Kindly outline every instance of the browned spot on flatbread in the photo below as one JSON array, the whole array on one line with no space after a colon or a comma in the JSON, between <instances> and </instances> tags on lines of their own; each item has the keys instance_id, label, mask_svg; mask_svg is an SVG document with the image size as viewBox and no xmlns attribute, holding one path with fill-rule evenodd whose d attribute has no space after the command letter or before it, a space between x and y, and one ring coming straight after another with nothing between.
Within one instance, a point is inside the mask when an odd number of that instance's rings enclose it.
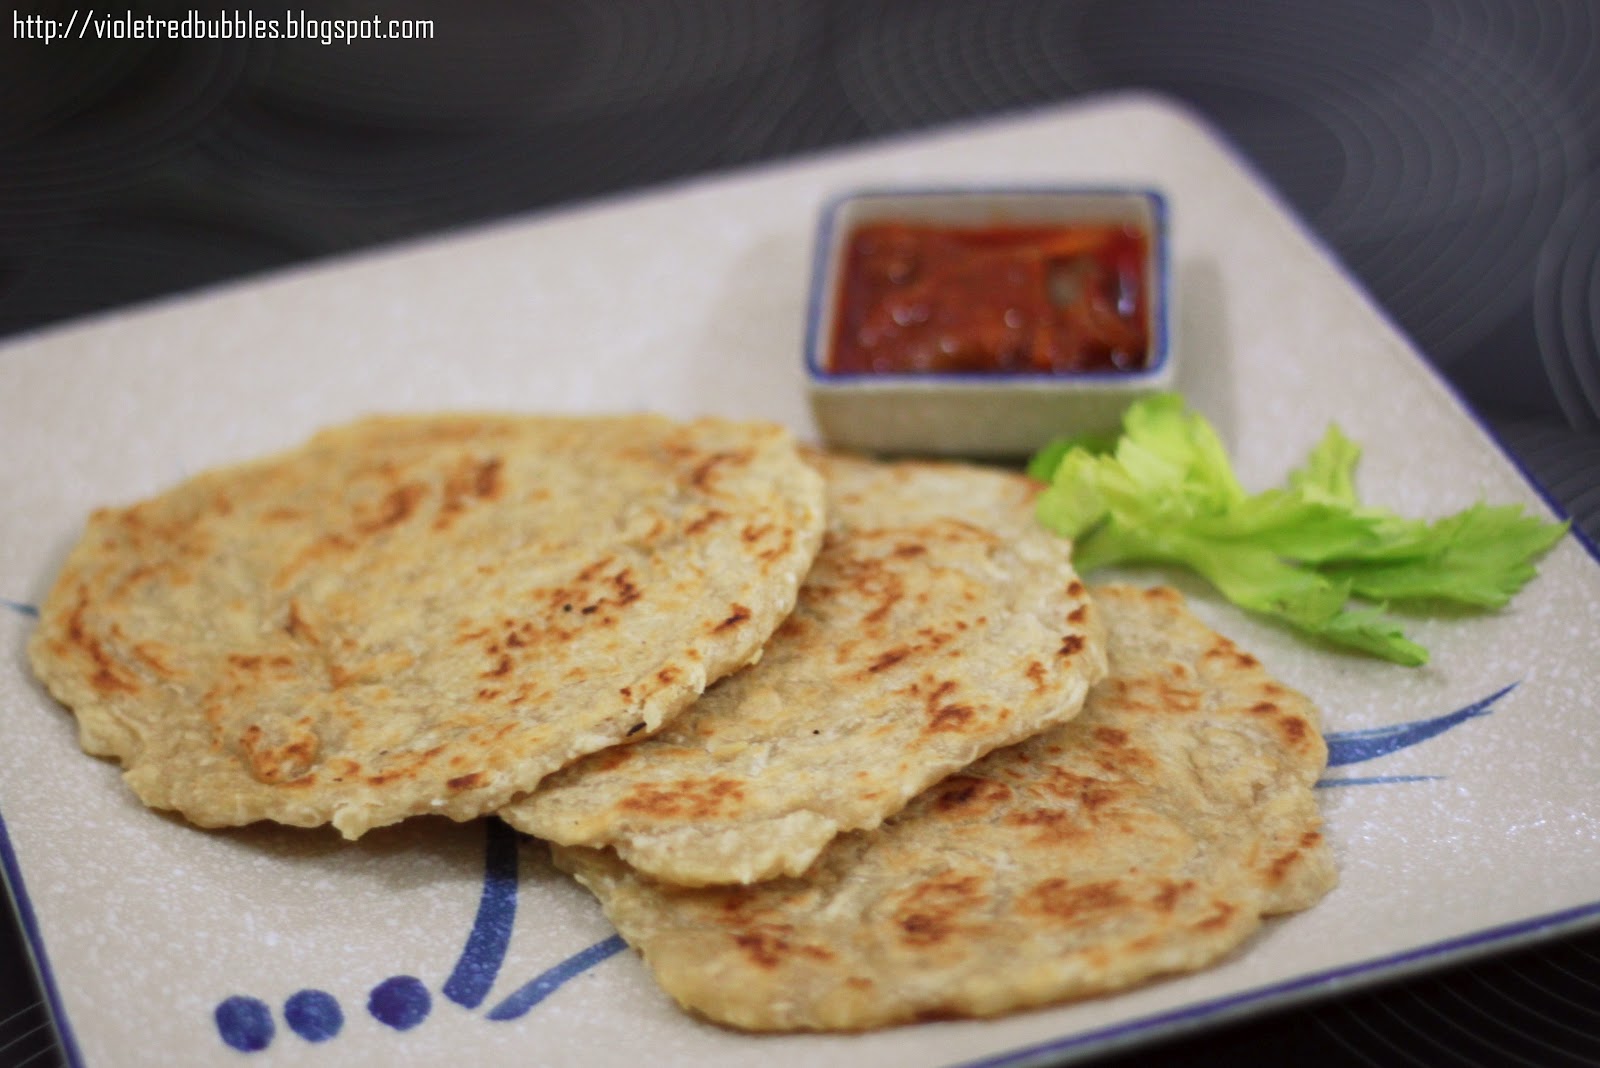
<instances>
[{"instance_id":1,"label":"browned spot on flatbread","mask_svg":"<svg viewBox=\"0 0 1600 1068\"><path fill-rule=\"evenodd\" d=\"M1279 728L1289 745L1297 747L1304 743L1311 733L1311 727L1302 717L1288 715L1281 717L1276 721Z\"/></svg>"},{"instance_id":2,"label":"browned spot on flatbread","mask_svg":"<svg viewBox=\"0 0 1600 1068\"><path fill-rule=\"evenodd\" d=\"M716 816L725 805L742 800L745 796L745 785L742 781L726 777L714 777L706 779L685 778L666 783L635 783L617 805L622 810L660 818L707 819Z\"/></svg>"},{"instance_id":3,"label":"browned spot on flatbread","mask_svg":"<svg viewBox=\"0 0 1600 1068\"><path fill-rule=\"evenodd\" d=\"M1094 833L1092 828L1068 811L1057 808L1036 808L1031 810L1008 813L1001 822L1006 826L1032 831L1030 842L1035 845L1058 846L1065 842L1082 839Z\"/></svg>"},{"instance_id":4,"label":"browned spot on flatbread","mask_svg":"<svg viewBox=\"0 0 1600 1068\"><path fill-rule=\"evenodd\" d=\"M1176 909L1182 897L1194 890L1196 885L1193 880L1184 880L1179 882L1169 881L1162 881L1151 902L1159 911L1165 914L1170 914Z\"/></svg>"},{"instance_id":5,"label":"browned spot on flatbread","mask_svg":"<svg viewBox=\"0 0 1600 1068\"><path fill-rule=\"evenodd\" d=\"M490 501L498 499L502 494L504 461L499 455L481 460L468 456L462 458L446 478L434 525L435 529L446 530L475 501Z\"/></svg>"},{"instance_id":6,"label":"browned spot on flatbread","mask_svg":"<svg viewBox=\"0 0 1600 1068\"><path fill-rule=\"evenodd\" d=\"M589 758L594 761L594 768L603 771L608 771L616 769L634 758L637 751L634 747L627 745L616 745L603 750ZM642 729L645 725L641 723L635 725L635 729ZM635 733L631 728L629 734Z\"/></svg>"},{"instance_id":7,"label":"browned spot on flatbread","mask_svg":"<svg viewBox=\"0 0 1600 1068\"><path fill-rule=\"evenodd\" d=\"M364 782L374 786L380 786L388 783L415 779L430 764L445 751L445 746L439 745L417 753L412 753L396 760L387 770L367 776Z\"/></svg>"},{"instance_id":8,"label":"browned spot on flatbread","mask_svg":"<svg viewBox=\"0 0 1600 1068\"><path fill-rule=\"evenodd\" d=\"M798 956L821 962L832 960L835 954L822 946L792 942L792 928L785 925L759 925L740 931L732 936L735 944L755 966L768 970L775 969L786 962L789 957Z\"/></svg>"},{"instance_id":9,"label":"browned spot on flatbread","mask_svg":"<svg viewBox=\"0 0 1600 1068\"><path fill-rule=\"evenodd\" d=\"M962 1011L958 1006L945 1004L919 1009L912 1018L918 1023L936 1023L957 1020L969 1014Z\"/></svg>"},{"instance_id":10,"label":"browned spot on flatbread","mask_svg":"<svg viewBox=\"0 0 1600 1068\"><path fill-rule=\"evenodd\" d=\"M69 617L67 625L67 643L91 661L94 670L88 679L94 689L103 694L126 693L130 694L140 692L140 683L124 668L113 661L100 641L90 634L84 620L89 604L87 589L80 587L76 605Z\"/></svg>"},{"instance_id":11,"label":"browned spot on flatbread","mask_svg":"<svg viewBox=\"0 0 1600 1068\"><path fill-rule=\"evenodd\" d=\"M1120 728L1102 725L1094 728L1093 734L1096 741L1105 746L1113 748L1119 748L1126 745L1129 740L1128 732Z\"/></svg>"},{"instance_id":12,"label":"browned spot on flatbread","mask_svg":"<svg viewBox=\"0 0 1600 1068\"><path fill-rule=\"evenodd\" d=\"M415 513L421 501L427 494L427 487L417 483L408 483L392 490L384 498L374 514L363 516L358 513L357 530L362 534L373 535L399 525Z\"/></svg>"},{"instance_id":13,"label":"browned spot on flatbread","mask_svg":"<svg viewBox=\"0 0 1600 1068\"><path fill-rule=\"evenodd\" d=\"M1227 928L1233 921L1238 912L1238 907L1230 901L1216 900L1212 902L1212 910L1210 914L1192 926L1197 930L1207 932L1217 931Z\"/></svg>"},{"instance_id":14,"label":"browned spot on flatbread","mask_svg":"<svg viewBox=\"0 0 1600 1068\"><path fill-rule=\"evenodd\" d=\"M879 673L899 663L911 655L911 649L905 646L898 646L879 655L865 670L869 673Z\"/></svg>"},{"instance_id":15,"label":"browned spot on flatbread","mask_svg":"<svg viewBox=\"0 0 1600 1068\"><path fill-rule=\"evenodd\" d=\"M301 614L299 603L296 599L290 599L287 618L283 628L292 638L314 644L318 641L314 630Z\"/></svg>"},{"instance_id":16,"label":"browned spot on flatbread","mask_svg":"<svg viewBox=\"0 0 1600 1068\"><path fill-rule=\"evenodd\" d=\"M1201 712L1201 697L1199 688L1189 684L1175 682L1165 674L1122 678L1112 680L1120 698L1130 710L1145 714L1169 713L1186 715Z\"/></svg>"},{"instance_id":17,"label":"browned spot on flatbread","mask_svg":"<svg viewBox=\"0 0 1600 1068\"><path fill-rule=\"evenodd\" d=\"M750 609L743 605L735 603L730 606L729 615L714 627L715 632L738 626L751 618Z\"/></svg>"},{"instance_id":18,"label":"browned spot on flatbread","mask_svg":"<svg viewBox=\"0 0 1600 1068\"><path fill-rule=\"evenodd\" d=\"M475 771L468 774L448 779L446 785L450 790L465 790L477 787L487 781L487 776L481 771Z\"/></svg>"},{"instance_id":19,"label":"browned spot on flatbread","mask_svg":"<svg viewBox=\"0 0 1600 1068\"><path fill-rule=\"evenodd\" d=\"M1262 666L1259 660L1252 655L1242 651L1229 639L1219 635L1211 646L1204 653L1202 659L1210 662L1220 661L1229 666L1240 669L1256 669Z\"/></svg>"},{"instance_id":20,"label":"browned spot on flatbread","mask_svg":"<svg viewBox=\"0 0 1600 1068\"><path fill-rule=\"evenodd\" d=\"M137 659L151 671L168 679L176 678L178 673L169 660L173 652L163 644L155 642L141 642L131 645L132 651Z\"/></svg>"},{"instance_id":21,"label":"browned spot on flatbread","mask_svg":"<svg viewBox=\"0 0 1600 1068\"><path fill-rule=\"evenodd\" d=\"M1012 790L1004 784L993 780L958 774L946 779L934 787L931 795L934 812L966 819L978 818L1007 802L1012 796Z\"/></svg>"},{"instance_id":22,"label":"browned spot on flatbread","mask_svg":"<svg viewBox=\"0 0 1600 1068\"><path fill-rule=\"evenodd\" d=\"M478 464L474 472L474 492L479 498L491 499L499 497L502 487L501 474L505 463L501 457L493 457Z\"/></svg>"},{"instance_id":23,"label":"browned spot on flatbread","mask_svg":"<svg viewBox=\"0 0 1600 1068\"><path fill-rule=\"evenodd\" d=\"M1048 676L1048 670L1043 663L1036 660L1029 663L1026 672L1026 677L1032 682L1035 693L1043 693L1046 688L1046 683Z\"/></svg>"},{"instance_id":24,"label":"browned spot on flatbread","mask_svg":"<svg viewBox=\"0 0 1600 1068\"><path fill-rule=\"evenodd\" d=\"M717 509L708 509L705 513L685 526L685 533L691 536L697 536L703 533L716 523L727 518L727 513Z\"/></svg>"},{"instance_id":25,"label":"browned spot on flatbread","mask_svg":"<svg viewBox=\"0 0 1600 1068\"><path fill-rule=\"evenodd\" d=\"M644 591L631 568L623 567L608 575L616 562L613 557L608 556L585 567L567 584L536 591L537 599L551 611L585 618L573 621L585 627L608 627L617 623L617 617L612 610L628 606L644 597ZM552 629L548 636L553 640L568 641L574 632Z\"/></svg>"},{"instance_id":26,"label":"browned spot on flatbread","mask_svg":"<svg viewBox=\"0 0 1600 1068\"><path fill-rule=\"evenodd\" d=\"M977 876L951 872L920 882L902 897L892 914L902 942L915 947L929 947L945 941L966 925L964 919L974 916L987 899L984 890L984 880Z\"/></svg>"},{"instance_id":27,"label":"browned spot on flatbread","mask_svg":"<svg viewBox=\"0 0 1600 1068\"><path fill-rule=\"evenodd\" d=\"M1275 857L1266 868L1265 876L1268 883L1274 885L1281 883L1295 864L1300 861L1302 854L1298 849L1294 849Z\"/></svg>"},{"instance_id":28,"label":"browned spot on flatbread","mask_svg":"<svg viewBox=\"0 0 1600 1068\"><path fill-rule=\"evenodd\" d=\"M784 641L799 641L808 633L810 626L807 621L795 614L791 614L779 627L774 636Z\"/></svg>"},{"instance_id":29,"label":"browned spot on flatbread","mask_svg":"<svg viewBox=\"0 0 1600 1068\"><path fill-rule=\"evenodd\" d=\"M930 733L949 732L961 732L973 725L977 717L977 711L971 704L950 700L960 688L956 680L943 680L934 685L932 691L928 692L924 702L927 716L925 730Z\"/></svg>"},{"instance_id":30,"label":"browned spot on flatbread","mask_svg":"<svg viewBox=\"0 0 1600 1068\"><path fill-rule=\"evenodd\" d=\"M715 483L718 473L718 469L724 466L736 466L749 464L753 457L749 450L728 450L715 452L695 466L689 477L689 483L697 489L710 492L715 491Z\"/></svg>"},{"instance_id":31,"label":"browned spot on flatbread","mask_svg":"<svg viewBox=\"0 0 1600 1068\"><path fill-rule=\"evenodd\" d=\"M639 586L635 583L631 570L625 568L612 578L611 583L614 592L616 603L620 605L628 605L638 600L643 594Z\"/></svg>"},{"instance_id":32,"label":"browned spot on flatbread","mask_svg":"<svg viewBox=\"0 0 1600 1068\"><path fill-rule=\"evenodd\" d=\"M1074 885L1064 878L1055 877L1040 881L1023 894L1018 901L1019 912L1071 925L1093 922L1099 915L1126 905L1130 900L1126 891L1116 880L1103 880Z\"/></svg>"},{"instance_id":33,"label":"browned spot on flatbread","mask_svg":"<svg viewBox=\"0 0 1600 1068\"><path fill-rule=\"evenodd\" d=\"M784 528L779 531L777 539L756 554L757 558L764 563L764 572L778 561L784 558L792 551L794 534L790 528Z\"/></svg>"},{"instance_id":34,"label":"browned spot on flatbread","mask_svg":"<svg viewBox=\"0 0 1600 1068\"><path fill-rule=\"evenodd\" d=\"M239 750L252 776L259 782L270 784L282 783L303 777L316 766L319 746L317 737L308 718L303 718L283 729L278 740L269 739L267 731L259 724L251 724L242 731L238 740Z\"/></svg>"},{"instance_id":35,"label":"browned spot on flatbread","mask_svg":"<svg viewBox=\"0 0 1600 1068\"><path fill-rule=\"evenodd\" d=\"M288 586L301 571L326 561L335 555L351 553L358 544L344 533L334 532L316 538L297 553L271 580L272 588L281 589Z\"/></svg>"},{"instance_id":36,"label":"browned spot on flatbread","mask_svg":"<svg viewBox=\"0 0 1600 1068\"><path fill-rule=\"evenodd\" d=\"M1120 784L1076 773L1063 767L1053 765L1043 769L1042 788L1051 795L1064 800L1073 801L1092 816L1100 810L1115 803L1123 794L1126 788Z\"/></svg>"}]
</instances>

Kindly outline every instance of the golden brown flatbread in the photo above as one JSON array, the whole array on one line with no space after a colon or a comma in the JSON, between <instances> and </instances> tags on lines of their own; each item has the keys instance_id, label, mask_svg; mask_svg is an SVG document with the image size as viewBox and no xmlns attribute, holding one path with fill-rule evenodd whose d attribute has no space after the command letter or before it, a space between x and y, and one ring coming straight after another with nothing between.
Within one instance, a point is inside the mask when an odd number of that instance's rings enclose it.
<instances>
[{"instance_id":1,"label":"golden brown flatbread","mask_svg":"<svg viewBox=\"0 0 1600 1068\"><path fill-rule=\"evenodd\" d=\"M29 651L37 676L77 715L83 748L122 761L127 782L143 801L209 827L267 819L306 827L330 822L348 837L423 812L464 819L490 811L578 756L657 729L697 698L708 683L751 660L790 608L823 534L823 486L786 431L772 425L705 420L684 424L653 416L573 418L464 414L374 418L322 433L294 452L198 476L145 503L96 511L49 595Z\"/></svg>"},{"instance_id":2,"label":"golden brown flatbread","mask_svg":"<svg viewBox=\"0 0 1600 1068\"><path fill-rule=\"evenodd\" d=\"M613 846L628 863L663 880L690 885L749 882L802 871L840 831L875 827L925 787L990 751L1072 718L1105 668L1102 636L1084 587L1070 564L1070 543L1041 529L1032 518L1037 485L1015 474L954 464L886 463L843 457L818 458L828 489L829 531L792 615L767 644L761 661L714 686L694 707L649 740L595 754L548 778L531 796L502 810L501 816L519 829L568 845Z\"/></svg>"},{"instance_id":3,"label":"golden brown flatbread","mask_svg":"<svg viewBox=\"0 0 1600 1068\"><path fill-rule=\"evenodd\" d=\"M927 791L879 829L838 837L804 875L745 887L683 888L645 879L609 851L553 846L554 859L595 893L622 935L641 952L664 989L687 1008L733 1027L755 1030L860 1029L940 1016L983 1016L1123 988L1156 975L1202 968L1241 944L1269 914L1309 907L1336 882L1312 787L1327 757L1315 709L1304 697L1273 680L1255 659L1193 619L1174 591L1109 587L1094 593L1107 625L1111 671L1074 721L987 757Z\"/></svg>"}]
</instances>

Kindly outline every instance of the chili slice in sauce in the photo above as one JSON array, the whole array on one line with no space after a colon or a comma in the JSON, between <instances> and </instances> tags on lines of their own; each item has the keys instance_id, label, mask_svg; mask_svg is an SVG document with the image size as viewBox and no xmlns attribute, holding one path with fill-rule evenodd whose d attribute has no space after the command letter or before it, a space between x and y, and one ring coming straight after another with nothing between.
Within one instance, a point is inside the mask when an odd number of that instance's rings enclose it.
<instances>
[{"instance_id":1,"label":"chili slice in sauce","mask_svg":"<svg viewBox=\"0 0 1600 1068\"><path fill-rule=\"evenodd\" d=\"M1088 224L958 228L888 222L863 225L852 232L846 249L830 368L834 372L1048 373L1135 370L1146 366L1149 348L1143 271L1148 239L1137 228Z\"/></svg>"}]
</instances>

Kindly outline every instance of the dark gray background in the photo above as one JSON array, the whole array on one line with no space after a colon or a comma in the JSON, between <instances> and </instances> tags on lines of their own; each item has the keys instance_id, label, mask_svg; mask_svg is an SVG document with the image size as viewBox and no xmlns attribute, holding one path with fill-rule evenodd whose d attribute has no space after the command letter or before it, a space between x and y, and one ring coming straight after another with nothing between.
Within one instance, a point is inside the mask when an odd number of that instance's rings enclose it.
<instances>
[{"instance_id":1,"label":"dark gray background","mask_svg":"<svg viewBox=\"0 0 1600 1068\"><path fill-rule=\"evenodd\" d=\"M807 151L1135 86L1186 101L1228 136L1304 217L1492 429L1592 537L1600 524L1600 8L1583 0L1267 0L1222 4L1177 0L954 0L791 3L727 0L595 0L579 3L373 1L288 7L326 17L434 18L434 40L356 44L19 40L14 19L39 12L67 20L73 4L22 4L0 28L0 339L110 308L345 251ZM1106 1064L1600 1065L1600 937L1591 934L1108 1059ZM51 1065L59 1061L14 931L0 918L0 1066ZM134 9L166 16L251 8L156 3Z\"/></svg>"}]
</instances>

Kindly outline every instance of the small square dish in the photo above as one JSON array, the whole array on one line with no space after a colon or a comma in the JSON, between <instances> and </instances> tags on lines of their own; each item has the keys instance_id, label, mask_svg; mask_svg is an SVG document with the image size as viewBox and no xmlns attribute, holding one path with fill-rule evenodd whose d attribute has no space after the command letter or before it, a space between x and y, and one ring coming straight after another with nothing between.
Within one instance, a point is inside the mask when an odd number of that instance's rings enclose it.
<instances>
[{"instance_id":1,"label":"small square dish","mask_svg":"<svg viewBox=\"0 0 1600 1068\"><path fill-rule=\"evenodd\" d=\"M1005 458L1022 457L1060 434L1113 432L1128 404L1146 394L1171 388L1175 372L1167 205L1162 194L1150 188L1079 188L876 190L839 195L824 206L817 237L804 354L812 411L828 445L880 453Z\"/></svg>"}]
</instances>

